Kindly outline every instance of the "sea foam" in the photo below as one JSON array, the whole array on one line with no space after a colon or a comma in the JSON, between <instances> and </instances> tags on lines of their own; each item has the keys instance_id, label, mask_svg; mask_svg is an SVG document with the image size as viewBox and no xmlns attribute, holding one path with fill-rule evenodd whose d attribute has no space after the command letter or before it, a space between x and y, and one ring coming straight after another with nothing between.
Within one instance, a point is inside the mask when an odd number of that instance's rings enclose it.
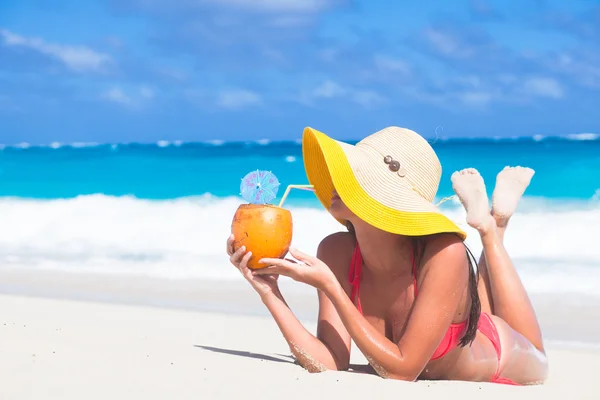
<instances>
[{"instance_id":1,"label":"sea foam","mask_svg":"<svg viewBox=\"0 0 600 400\"><path fill-rule=\"evenodd\" d=\"M225 243L230 231L232 217L241 200L235 197L221 198L206 196L157 201L143 200L132 197L114 197L102 195L89 195L71 199L29 200L18 198L0 198L0 268L24 270L55 270L79 273L129 274L172 279L210 278L215 279L242 279L237 271L229 262L225 250ZM600 251L596 240L600 235L600 205L592 202L585 207L579 205L554 207L525 199L522 209L511 221L506 237L506 246L527 289L539 293L571 292L600 296ZM322 209L291 207L294 219L294 246L313 255L321 239L331 233L345 229ZM465 225L463 209L450 201L443 206L446 214L468 232L467 244L477 256L481 250L481 244L475 231Z\"/></svg>"}]
</instances>

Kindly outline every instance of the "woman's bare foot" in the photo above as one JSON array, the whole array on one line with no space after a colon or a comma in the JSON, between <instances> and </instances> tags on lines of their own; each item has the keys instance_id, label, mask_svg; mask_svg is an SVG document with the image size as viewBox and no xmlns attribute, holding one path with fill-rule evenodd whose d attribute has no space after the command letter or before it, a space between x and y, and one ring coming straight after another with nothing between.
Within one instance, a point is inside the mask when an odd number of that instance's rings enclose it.
<instances>
[{"instance_id":1,"label":"woman's bare foot","mask_svg":"<svg viewBox=\"0 0 600 400\"><path fill-rule=\"evenodd\" d=\"M510 167L506 166L497 176L496 181L496 186L492 195L492 213L499 227L505 227L511 217L515 211L521 198L535 173L531 168L516 166L518 167Z\"/></svg>"},{"instance_id":2,"label":"woman's bare foot","mask_svg":"<svg viewBox=\"0 0 600 400\"><path fill-rule=\"evenodd\" d=\"M484 181L478 171L473 168L468 168L452 173L451 180L453 189L463 205L467 213L466 218L468 224L472 227L478 230L481 235L487 234L490 230L495 228L496 223L490 212L489 206L489 202Z\"/></svg>"}]
</instances>

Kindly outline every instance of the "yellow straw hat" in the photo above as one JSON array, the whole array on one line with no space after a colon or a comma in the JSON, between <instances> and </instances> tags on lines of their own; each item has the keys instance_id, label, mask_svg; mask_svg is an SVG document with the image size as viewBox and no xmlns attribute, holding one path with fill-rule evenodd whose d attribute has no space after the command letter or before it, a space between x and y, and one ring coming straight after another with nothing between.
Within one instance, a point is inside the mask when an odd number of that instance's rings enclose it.
<instances>
[{"instance_id":1,"label":"yellow straw hat","mask_svg":"<svg viewBox=\"0 0 600 400\"><path fill-rule=\"evenodd\" d=\"M440 161L432 148L425 139L412 130L396 127L388 127L368 136L354 145L335 140L316 130L306 127L303 134L302 145L305 168L309 182L313 185L315 193L326 209L330 209L332 192L334 188L346 206L359 218L371 225L387 232L409 236L420 236L446 232L456 233L464 240L467 234L440 212L433 202L438 189L442 171Z\"/></svg>"}]
</instances>

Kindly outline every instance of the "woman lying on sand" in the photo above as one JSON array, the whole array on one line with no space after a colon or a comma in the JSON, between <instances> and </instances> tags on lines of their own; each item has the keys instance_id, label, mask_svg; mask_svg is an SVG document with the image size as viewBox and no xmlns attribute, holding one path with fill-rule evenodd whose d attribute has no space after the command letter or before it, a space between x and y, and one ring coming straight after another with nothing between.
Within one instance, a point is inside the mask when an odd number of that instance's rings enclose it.
<instances>
[{"instance_id":1,"label":"woman lying on sand","mask_svg":"<svg viewBox=\"0 0 600 400\"><path fill-rule=\"evenodd\" d=\"M278 325L300 365L312 372L348 369L352 339L381 377L412 381L418 379L485 381L518 385L542 383L546 378L548 369L541 332L527 294L503 244L503 236L508 222L533 175L529 168L506 168L498 174L490 212L484 181L475 169L467 169L453 174L451 180L455 191L466 210L467 223L479 232L484 248L476 276L464 242L466 234L432 205L440 181L441 166L433 149L421 136L407 129L390 127L369 136L355 146L336 141L308 127L303 134L303 150L306 172L317 196L333 217L348 227L348 232L335 233L323 239L314 258L292 248L289 253L298 260L262 259L267 268L250 271L245 265L252 255L243 248L232 253L233 236L226 241L230 259L259 294ZM277 275L284 275L318 289L319 307L317 337L305 329L288 307L277 285Z\"/></svg>"}]
</instances>

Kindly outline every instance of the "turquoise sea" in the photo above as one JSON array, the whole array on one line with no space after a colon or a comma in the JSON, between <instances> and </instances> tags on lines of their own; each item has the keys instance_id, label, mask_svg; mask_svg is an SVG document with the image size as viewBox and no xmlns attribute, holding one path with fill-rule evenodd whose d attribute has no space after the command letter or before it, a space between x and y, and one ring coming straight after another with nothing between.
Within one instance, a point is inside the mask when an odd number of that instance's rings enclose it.
<instances>
[{"instance_id":1,"label":"turquoise sea","mask_svg":"<svg viewBox=\"0 0 600 400\"><path fill-rule=\"evenodd\" d=\"M193 277L238 279L237 271L229 266L223 250L233 214L240 203L239 192L240 179L251 170L262 169L272 171L281 181L280 195L288 184L307 184L299 141L279 142L262 140L257 142L224 142L194 143L164 142L145 144L54 143L42 146L23 144L0 146L0 268L60 270L83 273L137 274L182 279ZM457 169L476 167L484 176L491 196L496 174L506 165L528 166L537 171L507 234L506 244L529 290L543 292L568 291L598 295L600 284L600 254L597 243L600 232L600 137L591 133L560 138L460 139L431 141L444 167L438 198L452 195L449 177ZM291 194L285 205L293 209L295 246L308 251L315 251L319 240L329 233L343 228L322 209L312 193L296 191ZM459 223L464 224L463 210L457 202L446 202L442 209ZM470 234L468 241L474 251L481 249L476 235Z\"/></svg>"},{"instance_id":2,"label":"turquoise sea","mask_svg":"<svg viewBox=\"0 0 600 400\"><path fill-rule=\"evenodd\" d=\"M260 169L270 170L277 175L283 186L295 183L306 183L299 141L285 142L259 142L213 143L99 144L84 144L37 146L28 145L4 146L0 152L0 196L9 197L47 199L71 198L82 195L99 194L161 200L208 194L218 197L236 196L239 192L239 181L249 170ZM528 196L559 200L592 200L600 188L600 138L593 136L577 136L573 138L525 138L498 140L439 140L433 144L444 170L439 193L442 197L452 194L449 177L453 171L467 167L477 168L492 188L495 175L504 165L524 165L535 169L537 173L527 192ZM305 196L307 201L313 196Z\"/></svg>"}]
</instances>

